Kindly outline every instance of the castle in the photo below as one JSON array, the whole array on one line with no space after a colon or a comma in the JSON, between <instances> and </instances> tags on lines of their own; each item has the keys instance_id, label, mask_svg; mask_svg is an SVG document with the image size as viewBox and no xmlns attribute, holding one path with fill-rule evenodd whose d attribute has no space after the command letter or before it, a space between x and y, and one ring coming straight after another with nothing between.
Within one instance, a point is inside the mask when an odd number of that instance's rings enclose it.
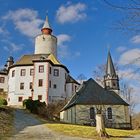
<instances>
[{"instance_id":1,"label":"castle","mask_svg":"<svg viewBox=\"0 0 140 140\"><path fill-rule=\"evenodd\" d=\"M75 92L79 85L79 83L70 76L68 68L57 60L57 38L53 35L52 34L52 30L49 24L48 19L47 17L46 20L41 30L41 34L36 37L35 40L35 49L34 54L28 55L24 55L18 60L14 63L13 57L9 57L7 61L6 67L0 71L0 92L4 92L7 96L8 105L22 105L22 103L24 99L28 99L39 100L43 102L46 102L46 104L57 101L58 100L66 100L70 98L73 92L74 93Z\"/></svg>"}]
</instances>

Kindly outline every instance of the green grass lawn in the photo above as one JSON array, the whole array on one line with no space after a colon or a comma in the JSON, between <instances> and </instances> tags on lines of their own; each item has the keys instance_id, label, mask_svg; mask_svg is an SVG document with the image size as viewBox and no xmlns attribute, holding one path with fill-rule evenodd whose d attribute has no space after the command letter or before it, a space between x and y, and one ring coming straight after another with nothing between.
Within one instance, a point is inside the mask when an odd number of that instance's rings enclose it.
<instances>
[{"instance_id":1,"label":"green grass lawn","mask_svg":"<svg viewBox=\"0 0 140 140\"><path fill-rule=\"evenodd\" d=\"M11 135L13 128L12 129L13 119L13 110L10 108L5 106L1 106L3 107L0 107L0 140L5 140L6 138L7 137Z\"/></svg>"},{"instance_id":2,"label":"green grass lawn","mask_svg":"<svg viewBox=\"0 0 140 140\"><path fill-rule=\"evenodd\" d=\"M84 138L99 139L97 135L95 127L86 126L74 125L68 124L52 123L47 123L47 126L51 129L55 131L66 135L73 136L83 137ZM111 129L106 129L107 133L112 137L108 138L111 140L116 140L127 137L134 135L138 135L139 134L140 136L140 130L127 130Z\"/></svg>"}]
</instances>

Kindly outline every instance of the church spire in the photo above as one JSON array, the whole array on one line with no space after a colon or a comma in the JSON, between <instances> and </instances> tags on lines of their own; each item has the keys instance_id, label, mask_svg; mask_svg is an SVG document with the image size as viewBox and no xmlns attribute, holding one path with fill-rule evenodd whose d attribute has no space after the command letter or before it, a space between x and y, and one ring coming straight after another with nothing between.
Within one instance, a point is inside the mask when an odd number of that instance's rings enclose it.
<instances>
[{"instance_id":1,"label":"church spire","mask_svg":"<svg viewBox=\"0 0 140 140\"><path fill-rule=\"evenodd\" d=\"M108 53L107 63L106 68L106 75L115 76L116 76L116 72L114 66L111 56L110 51Z\"/></svg>"},{"instance_id":2,"label":"church spire","mask_svg":"<svg viewBox=\"0 0 140 140\"><path fill-rule=\"evenodd\" d=\"M111 55L109 50L108 54L106 68L106 73L104 77L104 85L105 89L110 90L116 91L116 93L119 93L119 79L117 74L116 73L113 62L111 56Z\"/></svg>"},{"instance_id":3,"label":"church spire","mask_svg":"<svg viewBox=\"0 0 140 140\"><path fill-rule=\"evenodd\" d=\"M42 32L42 34L51 34L52 33L52 29L51 28L48 20L48 16L46 16L46 19L44 24L41 30Z\"/></svg>"}]
</instances>

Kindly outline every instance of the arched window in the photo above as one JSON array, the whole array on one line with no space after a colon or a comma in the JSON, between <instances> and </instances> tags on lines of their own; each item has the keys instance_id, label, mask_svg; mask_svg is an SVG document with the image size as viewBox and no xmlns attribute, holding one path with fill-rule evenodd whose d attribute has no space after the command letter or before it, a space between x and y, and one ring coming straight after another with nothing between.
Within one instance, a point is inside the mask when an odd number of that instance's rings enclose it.
<instances>
[{"instance_id":1,"label":"arched window","mask_svg":"<svg viewBox=\"0 0 140 140\"><path fill-rule=\"evenodd\" d=\"M107 111L108 119L112 119L112 110L110 106L108 109L107 107Z\"/></svg>"},{"instance_id":2,"label":"arched window","mask_svg":"<svg viewBox=\"0 0 140 140\"><path fill-rule=\"evenodd\" d=\"M95 119L95 111L94 107L91 107L90 110L90 119Z\"/></svg>"}]
</instances>

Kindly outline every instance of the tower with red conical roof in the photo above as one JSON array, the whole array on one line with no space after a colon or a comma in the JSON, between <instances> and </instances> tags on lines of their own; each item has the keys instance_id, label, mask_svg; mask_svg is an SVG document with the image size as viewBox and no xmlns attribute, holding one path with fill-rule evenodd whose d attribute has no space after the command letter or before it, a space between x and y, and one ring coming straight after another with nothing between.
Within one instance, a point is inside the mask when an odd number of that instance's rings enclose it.
<instances>
[{"instance_id":1,"label":"tower with red conical roof","mask_svg":"<svg viewBox=\"0 0 140 140\"><path fill-rule=\"evenodd\" d=\"M47 16L44 24L41 30L42 33L35 38L35 54L53 54L57 59L57 38L53 35L52 34L52 30L49 23L48 18Z\"/></svg>"}]
</instances>

